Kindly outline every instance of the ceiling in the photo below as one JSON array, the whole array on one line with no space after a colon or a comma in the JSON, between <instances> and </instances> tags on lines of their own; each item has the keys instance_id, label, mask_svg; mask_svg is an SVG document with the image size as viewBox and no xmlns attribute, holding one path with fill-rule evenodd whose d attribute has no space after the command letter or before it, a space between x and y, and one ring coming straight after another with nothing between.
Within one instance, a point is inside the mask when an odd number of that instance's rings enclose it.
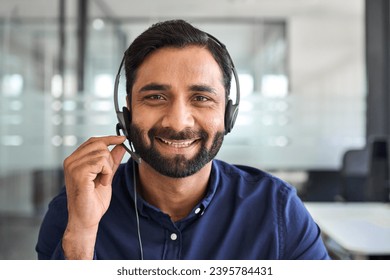
<instances>
[{"instance_id":1,"label":"ceiling","mask_svg":"<svg viewBox=\"0 0 390 280\"><path fill-rule=\"evenodd\" d=\"M89 17L98 17L107 16L120 19L127 19L136 17L156 19L157 18L194 18L209 17L240 18L246 17L253 18L263 17L280 18L287 18L301 15L314 16L327 16L331 15L349 17L361 17L364 13L364 0L260 0L173 0L156 1L154 0L89 0ZM0 18L4 20L8 18L27 18L31 19L48 18L56 17L58 10L58 1L48 0L0 0ZM66 0L67 16L75 16L77 9L77 0Z\"/></svg>"}]
</instances>

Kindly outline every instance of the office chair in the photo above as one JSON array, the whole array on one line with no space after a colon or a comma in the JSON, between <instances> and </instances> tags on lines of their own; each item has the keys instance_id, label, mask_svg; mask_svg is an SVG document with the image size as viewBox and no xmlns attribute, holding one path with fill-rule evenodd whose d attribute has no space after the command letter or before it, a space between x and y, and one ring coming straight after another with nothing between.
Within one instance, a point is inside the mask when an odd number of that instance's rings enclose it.
<instances>
[{"instance_id":1,"label":"office chair","mask_svg":"<svg viewBox=\"0 0 390 280\"><path fill-rule=\"evenodd\" d=\"M346 151L343 156L341 172L341 178L342 182L341 187L341 200L346 201L365 201L365 190L367 187L367 182L369 175L369 151L366 147L362 149L354 149Z\"/></svg>"},{"instance_id":2,"label":"office chair","mask_svg":"<svg viewBox=\"0 0 390 280\"><path fill-rule=\"evenodd\" d=\"M341 172L342 187L341 194L341 200L346 201L389 201L389 157L388 153L389 149L389 137L376 135L368 137L366 146L361 149L354 149L346 151L343 157Z\"/></svg>"}]
</instances>

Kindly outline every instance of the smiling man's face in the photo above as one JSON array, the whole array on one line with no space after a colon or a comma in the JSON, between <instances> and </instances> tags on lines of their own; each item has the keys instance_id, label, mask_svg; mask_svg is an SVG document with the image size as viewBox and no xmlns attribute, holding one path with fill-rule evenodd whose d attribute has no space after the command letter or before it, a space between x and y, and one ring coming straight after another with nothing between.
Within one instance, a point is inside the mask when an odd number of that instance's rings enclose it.
<instances>
[{"instance_id":1,"label":"smiling man's face","mask_svg":"<svg viewBox=\"0 0 390 280\"><path fill-rule=\"evenodd\" d=\"M216 156L223 142L224 130L225 93L221 70L211 54L207 49L196 46L189 46L184 48L162 48L148 56L138 69L136 78L132 90L131 110L132 114L131 131L131 138L136 151L146 163L163 175L176 178L181 178L194 174L207 164Z\"/></svg>"}]
</instances>

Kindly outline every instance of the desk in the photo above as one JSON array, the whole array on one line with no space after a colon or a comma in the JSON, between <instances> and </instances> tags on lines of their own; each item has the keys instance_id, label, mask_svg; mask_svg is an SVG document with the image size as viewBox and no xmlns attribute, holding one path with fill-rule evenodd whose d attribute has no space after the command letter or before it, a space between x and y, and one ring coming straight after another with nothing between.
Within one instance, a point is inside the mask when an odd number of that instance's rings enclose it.
<instances>
[{"instance_id":1,"label":"desk","mask_svg":"<svg viewBox=\"0 0 390 280\"><path fill-rule=\"evenodd\" d=\"M390 257L390 203L352 202L345 203L339 202L306 202L305 206L321 229L325 243L328 248L330 253L336 255L337 258L346 259L371 259L375 258L380 259L384 258L387 259Z\"/></svg>"}]
</instances>

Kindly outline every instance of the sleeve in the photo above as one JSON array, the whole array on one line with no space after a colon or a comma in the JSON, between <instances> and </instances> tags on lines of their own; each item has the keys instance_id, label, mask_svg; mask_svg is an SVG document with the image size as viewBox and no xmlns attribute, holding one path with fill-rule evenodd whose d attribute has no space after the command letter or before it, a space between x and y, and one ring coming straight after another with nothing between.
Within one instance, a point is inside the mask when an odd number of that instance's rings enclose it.
<instances>
[{"instance_id":1,"label":"sleeve","mask_svg":"<svg viewBox=\"0 0 390 280\"><path fill-rule=\"evenodd\" d=\"M65 230L68 218L66 195L65 188L62 192L50 202L49 207L42 222L39 232L38 237L37 243L35 248L36 250L38 259L41 260L57 259L61 260L65 259L63 253L61 240Z\"/></svg>"},{"instance_id":2,"label":"sleeve","mask_svg":"<svg viewBox=\"0 0 390 280\"><path fill-rule=\"evenodd\" d=\"M280 190L278 205L279 227L281 230L280 238L281 250L280 255L282 259L319 260L323 260L330 259L329 255L321 237L321 233L320 229L311 216L300 199L297 195L296 191L293 187L283 186Z\"/></svg>"}]
</instances>

